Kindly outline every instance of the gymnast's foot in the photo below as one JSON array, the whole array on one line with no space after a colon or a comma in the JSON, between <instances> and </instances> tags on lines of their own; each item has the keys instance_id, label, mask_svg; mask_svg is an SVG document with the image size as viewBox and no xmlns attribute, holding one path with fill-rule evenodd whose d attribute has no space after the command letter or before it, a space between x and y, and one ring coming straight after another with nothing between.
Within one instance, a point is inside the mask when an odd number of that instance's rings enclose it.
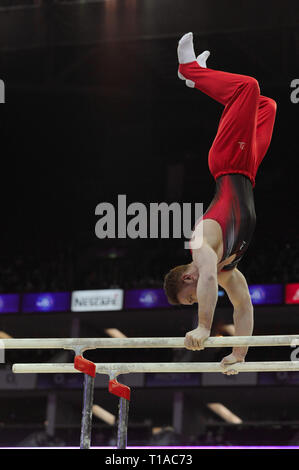
<instances>
[{"instance_id":1,"label":"gymnast's foot","mask_svg":"<svg viewBox=\"0 0 299 470\"><path fill-rule=\"evenodd\" d=\"M208 58L210 55L210 51L207 50L203 52L197 57L197 61L200 67L207 68L206 62Z\"/></svg>"},{"instance_id":2,"label":"gymnast's foot","mask_svg":"<svg viewBox=\"0 0 299 470\"><path fill-rule=\"evenodd\" d=\"M196 59L193 43L193 34L194 33L190 32L186 34L179 40L177 51L178 56L178 60L180 64L183 64L195 61Z\"/></svg>"},{"instance_id":3,"label":"gymnast's foot","mask_svg":"<svg viewBox=\"0 0 299 470\"><path fill-rule=\"evenodd\" d=\"M206 61L210 55L210 51L205 51L196 58L194 51L193 40L193 33L190 32L184 35L179 42L177 51L178 53L178 60L180 64L192 62L196 60L200 67L207 68ZM195 84L192 80L187 80L185 78L178 70L178 76L180 79L185 80L188 87L194 88Z\"/></svg>"}]
</instances>

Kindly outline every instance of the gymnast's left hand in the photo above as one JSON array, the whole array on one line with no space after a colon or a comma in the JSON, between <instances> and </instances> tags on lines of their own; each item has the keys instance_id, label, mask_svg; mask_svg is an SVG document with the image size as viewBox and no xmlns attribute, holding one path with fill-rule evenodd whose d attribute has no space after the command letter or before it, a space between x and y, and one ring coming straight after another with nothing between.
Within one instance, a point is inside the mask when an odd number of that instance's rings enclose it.
<instances>
[{"instance_id":1,"label":"gymnast's left hand","mask_svg":"<svg viewBox=\"0 0 299 470\"><path fill-rule=\"evenodd\" d=\"M245 361L245 357L241 355L237 355L236 353L232 353L229 355L224 357L221 362L220 365L223 369L223 373L227 375L233 375L238 374L238 371L234 369L232 369L226 370L226 366L234 364L243 362Z\"/></svg>"},{"instance_id":2,"label":"gymnast's left hand","mask_svg":"<svg viewBox=\"0 0 299 470\"><path fill-rule=\"evenodd\" d=\"M200 326L195 329L187 333L185 337L184 344L185 348L191 350L195 351L196 350L200 350L204 349L204 343L207 338L209 338L210 334L210 330Z\"/></svg>"}]
</instances>

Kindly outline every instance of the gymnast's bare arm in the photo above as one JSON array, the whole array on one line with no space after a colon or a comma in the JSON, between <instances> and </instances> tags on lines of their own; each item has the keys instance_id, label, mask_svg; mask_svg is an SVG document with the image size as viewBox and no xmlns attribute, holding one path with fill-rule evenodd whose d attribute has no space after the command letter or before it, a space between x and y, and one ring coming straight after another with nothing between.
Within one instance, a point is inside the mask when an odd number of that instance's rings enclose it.
<instances>
[{"instance_id":1,"label":"gymnast's bare arm","mask_svg":"<svg viewBox=\"0 0 299 470\"><path fill-rule=\"evenodd\" d=\"M210 336L210 334L213 318L218 296L217 273L217 264L218 260L215 252L208 244L204 242L200 249L193 252L193 261L197 268L198 268L199 276L197 283L196 295L198 300L198 328L187 333L185 337L184 344L187 349L196 350L200 350L204 348L203 342Z\"/></svg>"},{"instance_id":2,"label":"gymnast's bare arm","mask_svg":"<svg viewBox=\"0 0 299 470\"><path fill-rule=\"evenodd\" d=\"M243 274L236 268L230 271L222 272L218 274L218 282L225 290L234 308L234 312L233 316L236 336L251 336L253 331L253 308L247 283ZM239 362L243 362L248 351L248 347L235 347L230 355L223 358L221 362L222 366ZM227 372L227 374L232 374L237 372L233 370Z\"/></svg>"}]
</instances>

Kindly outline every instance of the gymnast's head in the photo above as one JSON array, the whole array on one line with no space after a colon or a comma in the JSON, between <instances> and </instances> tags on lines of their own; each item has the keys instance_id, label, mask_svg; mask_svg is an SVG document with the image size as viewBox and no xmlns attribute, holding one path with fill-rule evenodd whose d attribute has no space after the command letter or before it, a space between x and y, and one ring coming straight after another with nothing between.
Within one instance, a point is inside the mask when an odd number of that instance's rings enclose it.
<instances>
[{"instance_id":1,"label":"gymnast's head","mask_svg":"<svg viewBox=\"0 0 299 470\"><path fill-rule=\"evenodd\" d=\"M164 282L164 290L168 299L169 303L173 305L191 305L197 301L196 291L199 274L197 269L193 263L177 266L173 268L165 275Z\"/></svg>"}]
</instances>

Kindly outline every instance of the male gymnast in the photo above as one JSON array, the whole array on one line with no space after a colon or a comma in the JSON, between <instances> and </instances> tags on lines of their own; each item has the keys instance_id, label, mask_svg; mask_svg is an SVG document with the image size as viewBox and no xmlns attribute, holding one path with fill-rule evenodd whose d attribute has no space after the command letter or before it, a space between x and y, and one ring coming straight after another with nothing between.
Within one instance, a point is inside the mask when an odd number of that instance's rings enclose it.
<instances>
[{"instance_id":1,"label":"male gymnast","mask_svg":"<svg viewBox=\"0 0 299 470\"><path fill-rule=\"evenodd\" d=\"M194 350L204 349L204 342L209 337L218 296L218 284L224 288L234 308L235 336L251 336L253 329L253 308L246 279L237 267L239 262L248 248L255 228L256 220L253 191L257 171L270 145L276 113L276 102L272 99L261 95L258 81L252 77L209 69L205 63L211 52L205 51L196 58L193 46L193 33L183 35L178 45L179 77L185 81L187 86L200 90L224 106L216 136L209 152L208 161L210 171L216 182L216 189L214 198L206 211L196 224L196 230L201 229L201 242L192 249L192 263L172 268L165 277L164 288L170 303L188 305L198 301L198 327L186 334L184 344L187 349ZM226 370L224 366L244 361L249 347L235 347L230 354L221 360L222 371L228 375L238 373L234 370Z\"/></svg>"}]
</instances>

